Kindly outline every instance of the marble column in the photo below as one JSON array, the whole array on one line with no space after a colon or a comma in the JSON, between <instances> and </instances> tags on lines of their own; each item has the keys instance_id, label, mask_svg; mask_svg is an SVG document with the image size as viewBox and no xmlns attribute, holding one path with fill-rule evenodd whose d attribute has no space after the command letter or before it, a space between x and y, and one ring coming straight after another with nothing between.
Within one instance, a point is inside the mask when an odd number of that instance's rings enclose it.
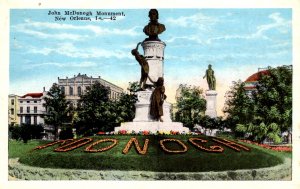
<instances>
[{"instance_id":1,"label":"marble column","mask_svg":"<svg viewBox=\"0 0 300 189\"><path fill-rule=\"evenodd\" d=\"M145 41L140 45L142 45L144 52L144 56L146 59L149 65L149 76L155 83L159 77L163 77L164 76L163 72L164 74L163 66L164 68L163 62L164 64L164 50L166 45L164 42L160 41ZM146 82L146 84L152 85L152 81L151 83L149 79Z\"/></svg>"}]
</instances>

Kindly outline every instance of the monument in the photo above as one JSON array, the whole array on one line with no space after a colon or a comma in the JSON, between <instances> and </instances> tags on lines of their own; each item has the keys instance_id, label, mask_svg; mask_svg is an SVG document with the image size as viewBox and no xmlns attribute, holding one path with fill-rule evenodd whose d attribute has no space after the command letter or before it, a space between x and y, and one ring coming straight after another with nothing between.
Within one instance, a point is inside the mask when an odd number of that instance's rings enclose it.
<instances>
[{"instance_id":1,"label":"monument","mask_svg":"<svg viewBox=\"0 0 300 189\"><path fill-rule=\"evenodd\" d=\"M205 74L203 78L203 79L206 78L207 80L208 85L209 89L206 91L205 96L206 94L206 99L207 103L206 104L206 108L205 115L206 115L212 118L217 117L216 106L217 99L216 98L217 94L216 89L216 79L214 75L214 72L211 65L209 64Z\"/></svg>"},{"instance_id":2,"label":"monument","mask_svg":"<svg viewBox=\"0 0 300 189\"><path fill-rule=\"evenodd\" d=\"M150 22L144 27L143 31L148 37L144 41L137 44L136 48L131 51L132 54L141 67L140 90L136 93L138 100L135 105L135 117L132 122L121 123L121 127L115 127L115 131L123 130L139 132L140 131L150 131L154 133L158 131L169 132L167 131L189 132L189 129L179 122L172 122L171 117L171 104L164 100L168 97L165 95L164 78L164 51L166 44L159 39L158 35L164 32L166 29L164 25L158 22L159 14L156 9L150 9L149 14ZM141 55L138 51L139 45L141 45L145 55Z\"/></svg>"}]
</instances>

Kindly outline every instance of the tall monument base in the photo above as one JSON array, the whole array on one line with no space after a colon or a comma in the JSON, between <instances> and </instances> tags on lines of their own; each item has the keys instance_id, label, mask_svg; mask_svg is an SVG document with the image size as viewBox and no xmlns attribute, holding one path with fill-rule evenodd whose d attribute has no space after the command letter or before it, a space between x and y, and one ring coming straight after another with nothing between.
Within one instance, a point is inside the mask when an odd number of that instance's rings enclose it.
<instances>
[{"instance_id":1,"label":"tall monument base","mask_svg":"<svg viewBox=\"0 0 300 189\"><path fill-rule=\"evenodd\" d=\"M206 102L207 100L205 115L209 116L209 117L213 118L217 117L216 105L217 99L216 100L217 92L214 90L207 90L205 94L206 96Z\"/></svg>"},{"instance_id":2,"label":"tall monument base","mask_svg":"<svg viewBox=\"0 0 300 189\"><path fill-rule=\"evenodd\" d=\"M180 133L188 133L189 131L190 130L186 127L183 127L183 124L179 122L160 122L154 121L156 122L129 122L121 123L121 126L119 127L115 127L115 132L117 132L121 130L132 131L136 132L145 131L149 131L153 133L160 132L164 132L177 131Z\"/></svg>"},{"instance_id":3,"label":"tall monument base","mask_svg":"<svg viewBox=\"0 0 300 189\"><path fill-rule=\"evenodd\" d=\"M147 90L145 91L141 91L137 92L138 102L135 104L136 108L135 117L132 122L127 122L123 123L122 122L120 127L115 127L115 132L122 130L139 132L140 131L150 131L154 133L158 131L168 132L171 131L177 131L181 133L184 132L186 133L190 131L187 127L183 127L183 124L179 122L172 122L170 115L171 115L171 104L167 102L164 102L163 107L163 109L164 115L162 116L163 122L160 122L152 119L150 115L150 100L152 92L151 90Z\"/></svg>"}]
</instances>

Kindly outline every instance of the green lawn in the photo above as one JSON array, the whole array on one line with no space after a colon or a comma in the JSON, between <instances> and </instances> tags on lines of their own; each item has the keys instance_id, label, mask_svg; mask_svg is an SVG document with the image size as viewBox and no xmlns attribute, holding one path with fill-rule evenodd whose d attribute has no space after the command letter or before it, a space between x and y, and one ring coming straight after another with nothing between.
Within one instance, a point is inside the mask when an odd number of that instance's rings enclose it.
<instances>
[{"instance_id":1,"label":"green lawn","mask_svg":"<svg viewBox=\"0 0 300 189\"><path fill-rule=\"evenodd\" d=\"M225 146L221 145L224 149L224 153L210 153L199 150L187 141L193 136L182 136L178 135L174 136L137 136L116 135L112 136L103 136L91 137L96 141L105 138L114 138L118 140L118 144L113 148L108 151L97 153L85 153L84 148L90 144L84 146L68 152L54 152L53 150L58 147L58 144L44 149L32 151L33 148L45 142L46 141L30 141L26 144L14 141L9 141L9 158L19 157L21 163L39 167L63 168L78 169L111 170L140 170L151 171L190 172L213 171L235 170L240 169L247 169L273 166L282 163L285 157L290 157L291 153L276 152L252 145L243 144L252 148L250 152L243 151L237 152ZM175 138L179 139L188 147L188 151L183 154L169 154L163 151L159 145L159 140L165 138ZM144 142L144 138L150 139L148 151L145 155L139 155L133 146L127 155L121 152L131 137L137 137L141 146ZM171 149L182 149L176 144L167 142L166 146ZM94 147L99 148L111 143L105 143ZM204 139L212 140L204 136L198 136ZM207 146L212 144L217 145L213 142L208 142Z\"/></svg>"}]
</instances>

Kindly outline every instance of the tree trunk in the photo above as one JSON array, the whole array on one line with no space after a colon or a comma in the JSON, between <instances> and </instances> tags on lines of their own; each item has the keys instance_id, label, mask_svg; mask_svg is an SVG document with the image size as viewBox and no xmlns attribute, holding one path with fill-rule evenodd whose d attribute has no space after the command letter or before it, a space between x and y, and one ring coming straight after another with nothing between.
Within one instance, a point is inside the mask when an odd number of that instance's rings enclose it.
<instances>
[{"instance_id":1,"label":"tree trunk","mask_svg":"<svg viewBox=\"0 0 300 189\"><path fill-rule=\"evenodd\" d=\"M55 142L58 138L58 126L54 126L54 140Z\"/></svg>"}]
</instances>

